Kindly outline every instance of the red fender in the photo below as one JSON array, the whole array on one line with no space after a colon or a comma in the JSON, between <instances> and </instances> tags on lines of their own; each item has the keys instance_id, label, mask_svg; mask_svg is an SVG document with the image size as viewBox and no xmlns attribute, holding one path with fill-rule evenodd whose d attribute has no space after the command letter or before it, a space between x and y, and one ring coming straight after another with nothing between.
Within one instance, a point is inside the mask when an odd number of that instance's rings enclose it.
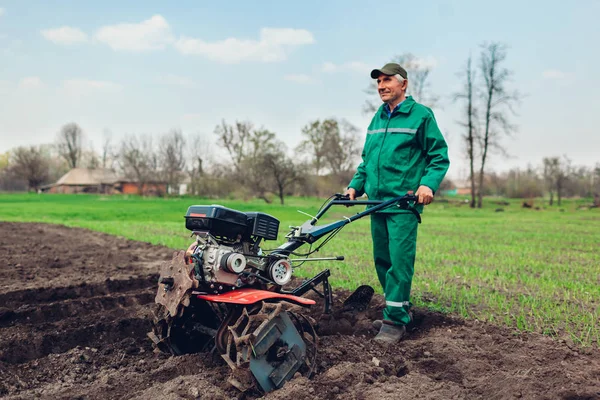
<instances>
[{"instance_id":1,"label":"red fender","mask_svg":"<svg viewBox=\"0 0 600 400\"><path fill-rule=\"evenodd\" d=\"M248 305L270 299L283 300L304 306L313 305L317 303L313 300L293 295L255 289L243 288L242 289L234 290L221 294L203 294L197 295L197 298L211 302L224 303L230 303L244 305Z\"/></svg>"}]
</instances>

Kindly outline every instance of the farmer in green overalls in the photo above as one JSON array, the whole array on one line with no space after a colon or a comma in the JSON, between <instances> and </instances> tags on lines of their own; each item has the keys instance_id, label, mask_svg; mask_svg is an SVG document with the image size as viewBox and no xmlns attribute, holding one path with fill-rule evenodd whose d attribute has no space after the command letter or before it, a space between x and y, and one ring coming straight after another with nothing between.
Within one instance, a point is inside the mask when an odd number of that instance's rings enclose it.
<instances>
[{"instance_id":1,"label":"farmer in green overalls","mask_svg":"<svg viewBox=\"0 0 600 400\"><path fill-rule=\"evenodd\" d=\"M375 200L387 200L412 192L418 196L417 211L422 212L423 206L431 203L436 192L449 167L447 144L438 127L432 110L418 103L410 96L406 96L408 82L406 70L396 63L388 63L383 68L373 70L370 76L378 82L378 91L383 103L369 125L362 154L362 161L348 187L346 193L352 200L364 194ZM406 325L412 320L410 295L415 259L418 221L414 214L396 207L391 207L371 215L371 226L376 272L385 293L386 306L383 312L383 321L375 340L387 343L397 343L406 333Z\"/></svg>"}]
</instances>

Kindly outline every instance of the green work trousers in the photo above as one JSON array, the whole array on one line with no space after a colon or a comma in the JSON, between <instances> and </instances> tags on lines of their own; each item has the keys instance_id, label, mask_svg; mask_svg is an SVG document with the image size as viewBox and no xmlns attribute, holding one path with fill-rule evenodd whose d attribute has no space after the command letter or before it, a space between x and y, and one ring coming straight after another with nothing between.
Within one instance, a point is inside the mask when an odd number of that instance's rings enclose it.
<instances>
[{"instance_id":1,"label":"green work trousers","mask_svg":"<svg viewBox=\"0 0 600 400\"><path fill-rule=\"evenodd\" d=\"M410 299L411 285L414 272L414 263L415 259L418 222L413 213L376 213L371 215L371 228L373 244L374 261L378 277L385 294L386 306L383 312L384 319L404 326L410 322L409 310L411 306Z\"/></svg>"}]
</instances>

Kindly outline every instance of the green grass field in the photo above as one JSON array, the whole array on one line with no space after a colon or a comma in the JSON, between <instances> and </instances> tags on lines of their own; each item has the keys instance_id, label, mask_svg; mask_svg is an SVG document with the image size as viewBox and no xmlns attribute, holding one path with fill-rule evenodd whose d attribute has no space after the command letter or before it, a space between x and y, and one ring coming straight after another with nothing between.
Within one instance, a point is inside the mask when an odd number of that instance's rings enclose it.
<instances>
[{"instance_id":1,"label":"green grass field","mask_svg":"<svg viewBox=\"0 0 600 400\"><path fill-rule=\"evenodd\" d=\"M541 210L523 209L517 200L506 206L498 205L496 199L487 199L486 208L471 211L467 206L439 201L427 207L419 230L418 249L413 286L413 301L416 305L516 328L521 331L533 331L571 340L580 345L600 347L600 209L577 210L577 205L585 201L565 203L562 207L546 207L539 199L536 204ZM183 249L191 242L190 233L185 229L183 216L188 206L194 204L219 204L244 211L264 211L281 220L280 237L281 242L289 225L299 225L308 218L296 210L314 214L324 199L288 198L284 206L255 201L211 200L192 198L175 198L163 199L131 197L76 195L0 194L0 221L36 221L82 227L128 238ZM369 219L365 218L345 227L317 256L345 255L345 262L306 263L295 271L297 276L310 276L325 268L332 269L332 285L353 289L361 284L370 284L380 291L372 264ZM335 209L325 222L360 211L363 207ZM275 248L280 242L266 242L265 248ZM32 241L39 243L43 238L32 237ZM504 212L495 212L500 206Z\"/></svg>"}]
</instances>

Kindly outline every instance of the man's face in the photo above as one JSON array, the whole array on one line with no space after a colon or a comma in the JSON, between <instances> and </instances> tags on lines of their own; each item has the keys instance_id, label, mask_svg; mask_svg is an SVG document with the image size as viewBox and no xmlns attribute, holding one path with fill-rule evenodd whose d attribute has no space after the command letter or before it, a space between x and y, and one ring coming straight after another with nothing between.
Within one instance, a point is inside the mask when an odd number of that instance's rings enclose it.
<instances>
[{"instance_id":1,"label":"man's face","mask_svg":"<svg viewBox=\"0 0 600 400\"><path fill-rule=\"evenodd\" d=\"M381 100L386 103L398 103L400 99L404 97L406 90L407 85L407 81L405 79L401 84L396 77L382 74L377 78L378 90Z\"/></svg>"}]
</instances>

